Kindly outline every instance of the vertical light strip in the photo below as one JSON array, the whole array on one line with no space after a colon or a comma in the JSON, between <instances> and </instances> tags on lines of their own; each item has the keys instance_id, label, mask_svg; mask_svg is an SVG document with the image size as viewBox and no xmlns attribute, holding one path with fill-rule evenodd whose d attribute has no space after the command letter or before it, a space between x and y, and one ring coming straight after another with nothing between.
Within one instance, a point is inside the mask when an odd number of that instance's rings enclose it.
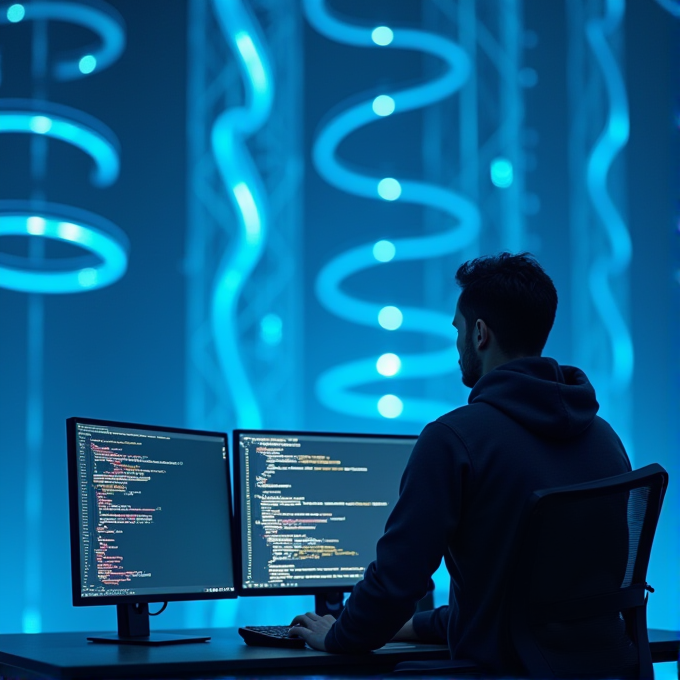
<instances>
[{"instance_id":1,"label":"vertical light strip","mask_svg":"<svg viewBox=\"0 0 680 680\"><path fill-rule=\"evenodd\" d=\"M604 228L610 252L595 259L589 273L589 284L593 302L610 339L612 354L612 389L618 392L624 392L630 388L634 364L632 337L622 311L612 289L612 280L625 275L630 265L632 250L631 238L626 223L608 191L607 182L613 162L627 144L629 135L629 119L627 98L623 76L607 39L614 32L621 29L625 7L625 0L607 0L605 14L602 18L592 19L587 23L586 30L588 42L601 70L608 99L609 109L605 126L590 154L587 167L587 185L592 205Z\"/></svg>"},{"instance_id":2,"label":"vertical light strip","mask_svg":"<svg viewBox=\"0 0 680 680\"><path fill-rule=\"evenodd\" d=\"M267 198L263 183L247 145L247 140L265 125L270 115L274 94L271 67L256 23L243 2L232 0L213 0L213 6L224 38L231 47L239 65L245 92L244 105L225 110L215 120L211 135L212 150L223 184L234 209L239 226L236 235L230 234L229 248L222 257L214 280L211 309L211 327L222 376L227 386L236 415L236 427L261 428L262 418L256 394L243 362L242 350L239 344L238 305L245 284L261 258L266 244L268 225Z\"/></svg>"}]
</instances>

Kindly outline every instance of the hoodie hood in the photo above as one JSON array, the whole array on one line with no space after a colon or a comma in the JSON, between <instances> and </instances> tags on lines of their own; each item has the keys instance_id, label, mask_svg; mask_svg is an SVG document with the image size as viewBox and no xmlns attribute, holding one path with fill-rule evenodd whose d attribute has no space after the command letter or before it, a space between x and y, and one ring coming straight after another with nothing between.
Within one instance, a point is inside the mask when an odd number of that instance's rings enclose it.
<instances>
[{"instance_id":1,"label":"hoodie hood","mask_svg":"<svg viewBox=\"0 0 680 680\"><path fill-rule=\"evenodd\" d=\"M557 439L565 439L577 436L589 427L596 415L599 407L593 387L582 370L569 366L560 366L554 359L541 357L524 357L499 366L482 377L470 393L469 404L483 402L501 411L527 429L541 436Z\"/></svg>"}]
</instances>

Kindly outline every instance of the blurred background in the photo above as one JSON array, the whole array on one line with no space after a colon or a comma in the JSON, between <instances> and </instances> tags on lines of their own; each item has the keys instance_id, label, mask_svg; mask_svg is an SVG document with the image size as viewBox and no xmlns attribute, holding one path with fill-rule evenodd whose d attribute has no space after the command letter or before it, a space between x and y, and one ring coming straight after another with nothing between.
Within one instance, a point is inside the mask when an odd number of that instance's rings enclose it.
<instances>
[{"instance_id":1,"label":"blurred background","mask_svg":"<svg viewBox=\"0 0 680 680\"><path fill-rule=\"evenodd\" d=\"M238 427L298 428L347 432L418 433L427 422L465 402L450 323L456 304L455 270L465 259L504 250L533 252L556 283L561 304L545 354L584 369L596 387L602 415L614 424L637 467L659 461L671 477L650 566L649 625L658 628L680 629L679 443L680 431L680 4L673 0L268 0L28 0L23 3L0 2L0 215L0 633L114 629L114 607L71 607L64 420L74 416L228 431ZM278 623L312 607L312 599L297 597L171 604L155 628ZM440 569L434 601L445 603L448 585Z\"/></svg>"}]
</instances>

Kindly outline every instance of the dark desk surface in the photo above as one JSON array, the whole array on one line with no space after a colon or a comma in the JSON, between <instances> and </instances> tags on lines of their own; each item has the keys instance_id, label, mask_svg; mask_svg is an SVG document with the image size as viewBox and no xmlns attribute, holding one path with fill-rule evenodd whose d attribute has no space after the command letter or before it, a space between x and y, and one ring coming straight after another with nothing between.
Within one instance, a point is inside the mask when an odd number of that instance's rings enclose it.
<instances>
[{"instance_id":1,"label":"dark desk surface","mask_svg":"<svg viewBox=\"0 0 680 680\"><path fill-rule=\"evenodd\" d=\"M368 655L335 655L310 649L296 650L245 646L235 628L219 629L197 629L167 632L211 635L210 642L155 647L87 643L86 636L98 633L57 633L0 635L0 677L44 677L64 679L73 678L110 678L155 677L173 678L183 675L323 675L351 675L387 672L403 660L433 660L449 658L446 646L409 643L393 643Z\"/></svg>"},{"instance_id":2,"label":"dark desk surface","mask_svg":"<svg viewBox=\"0 0 680 680\"><path fill-rule=\"evenodd\" d=\"M298 650L246 647L234 628L171 632L211 635L211 642L159 647L95 644L86 641L86 636L95 633L57 633L0 635L0 677L45 677L62 679L77 678L123 678L142 677L175 678L180 676L239 675L364 675L388 672L399 662L409 660L436 660L448 658L448 648L441 646L410 643L394 643L367 655L333 655L308 649ZM680 631L649 630L654 662L676 660L680 646Z\"/></svg>"}]
</instances>

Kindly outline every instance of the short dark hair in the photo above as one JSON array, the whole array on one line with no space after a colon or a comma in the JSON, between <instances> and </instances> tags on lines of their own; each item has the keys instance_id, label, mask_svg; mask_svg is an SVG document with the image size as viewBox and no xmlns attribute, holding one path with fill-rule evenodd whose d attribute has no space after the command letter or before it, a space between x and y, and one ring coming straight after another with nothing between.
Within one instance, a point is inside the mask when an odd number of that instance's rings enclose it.
<instances>
[{"instance_id":1,"label":"short dark hair","mask_svg":"<svg viewBox=\"0 0 680 680\"><path fill-rule=\"evenodd\" d=\"M540 355L542 351L554 322L558 299L554 283L533 256L525 252L514 255L506 251L496 256L485 256L468 261L461 265L456 274L456 280L462 290L458 302L458 307L466 322L468 333L478 318L482 319L494 333L501 349L509 354Z\"/></svg>"}]
</instances>

